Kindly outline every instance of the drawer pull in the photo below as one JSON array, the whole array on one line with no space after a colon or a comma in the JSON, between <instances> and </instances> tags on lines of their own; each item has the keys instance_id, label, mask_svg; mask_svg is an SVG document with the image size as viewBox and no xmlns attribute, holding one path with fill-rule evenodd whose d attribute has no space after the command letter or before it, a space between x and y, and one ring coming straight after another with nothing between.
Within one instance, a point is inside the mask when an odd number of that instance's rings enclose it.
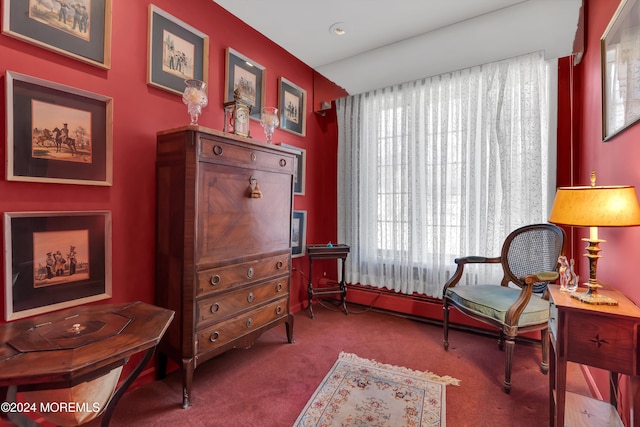
<instances>
[{"instance_id":1,"label":"drawer pull","mask_svg":"<svg viewBox=\"0 0 640 427\"><path fill-rule=\"evenodd\" d=\"M250 304L251 303L254 301L254 296L253 292L251 292L248 295L247 300Z\"/></svg>"},{"instance_id":2,"label":"drawer pull","mask_svg":"<svg viewBox=\"0 0 640 427\"><path fill-rule=\"evenodd\" d=\"M213 286L219 285L221 278L220 276L216 274L217 275L211 276L210 280L210 284Z\"/></svg>"},{"instance_id":3,"label":"drawer pull","mask_svg":"<svg viewBox=\"0 0 640 427\"><path fill-rule=\"evenodd\" d=\"M282 306L277 306L275 312L276 310L276 314L279 315L282 313Z\"/></svg>"},{"instance_id":4,"label":"drawer pull","mask_svg":"<svg viewBox=\"0 0 640 427\"><path fill-rule=\"evenodd\" d=\"M280 159L279 163L281 167L285 167L287 165L287 161L284 159Z\"/></svg>"},{"instance_id":5,"label":"drawer pull","mask_svg":"<svg viewBox=\"0 0 640 427\"><path fill-rule=\"evenodd\" d=\"M249 197L258 199L263 197L262 191L261 191L257 182L257 179L253 176L251 176L249 180L250 185L248 189Z\"/></svg>"},{"instance_id":6,"label":"drawer pull","mask_svg":"<svg viewBox=\"0 0 640 427\"><path fill-rule=\"evenodd\" d=\"M283 260L282 262L281 260L277 262L276 267L278 269L282 269L284 265Z\"/></svg>"},{"instance_id":7,"label":"drawer pull","mask_svg":"<svg viewBox=\"0 0 640 427\"><path fill-rule=\"evenodd\" d=\"M212 150L213 152L216 156L220 156L223 154L223 150L222 146L218 145L214 145Z\"/></svg>"},{"instance_id":8,"label":"drawer pull","mask_svg":"<svg viewBox=\"0 0 640 427\"><path fill-rule=\"evenodd\" d=\"M248 278L252 278L254 274L254 270L253 267L250 267L247 271L247 276Z\"/></svg>"},{"instance_id":9,"label":"drawer pull","mask_svg":"<svg viewBox=\"0 0 640 427\"><path fill-rule=\"evenodd\" d=\"M277 292L281 292L283 288L283 285L280 281L276 286L276 290Z\"/></svg>"},{"instance_id":10,"label":"drawer pull","mask_svg":"<svg viewBox=\"0 0 640 427\"><path fill-rule=\"evenodd\" d=\"M219 310L220 309L220 305L217 303L215 303L210 306L210 311L212 314L216 314Z\"/></svg>"},{"instance_id":11,"label":"drawer pull","mask_svg":"<svg viewBox=\"0 0 640 427\"><path fill-rule=\"evenodd\" d=\"M248 318L246 323L246 327L249 328L251 328L252 324L253 323L252 318Z\"/></svg>"},{"instance_id":12,"label":"drawer pull","mask_svg":"<svg viewBox=\"0 0 640 427\"><path fill-rule=\"evenodd\" d=\"M251 161L255 162L257 159L257 155L253 152L252 151L250 158L251 156Z\"/></svg>"},{"instance_id":13,"label":"drawer pull","mask_svg":"<svg viewBox=\"0 0 640 427\"><path fill-rule=\"evenodd\" d=\"M209 341L213 343L217 341L218 340L220 335L218 331L214 331L211 335L210 334Z\"/></svg>"}]
</instances>

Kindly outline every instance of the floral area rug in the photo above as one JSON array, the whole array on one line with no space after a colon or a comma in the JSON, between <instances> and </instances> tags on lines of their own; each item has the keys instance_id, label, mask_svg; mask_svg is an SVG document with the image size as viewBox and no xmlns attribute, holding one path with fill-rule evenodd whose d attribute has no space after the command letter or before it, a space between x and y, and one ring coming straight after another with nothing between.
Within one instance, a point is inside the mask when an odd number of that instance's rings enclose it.
<instances>
[{"instance_id":1,"label":"floral area rug","mask_svg":"<svg viewBox=\"0 0 640 427\"><path fill-rule=\"evenodd\" d=\"M445 405L445 385L459 385L459 380L449 377L441 377L429 372L414 371L407 368L384 364L343 352L310 399L296 421L293 427L322 427L341 426L394 427L409 426L413 427L446 426Z\"/></svg>"}]
</instances>

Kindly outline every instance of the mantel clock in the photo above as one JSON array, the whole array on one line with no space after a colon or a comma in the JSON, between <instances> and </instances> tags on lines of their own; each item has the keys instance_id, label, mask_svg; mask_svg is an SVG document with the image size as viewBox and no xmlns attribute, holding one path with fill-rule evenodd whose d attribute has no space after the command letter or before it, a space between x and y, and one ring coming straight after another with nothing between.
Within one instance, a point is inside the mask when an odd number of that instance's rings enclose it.
<instances>
[{"instance_id":1,"label":"mantel clock","mask_svg":"<svg viewBox=\"0 0 640 427\"><path fill-rule=\"evenodd\" d=\"M250 137L250 117L252 105L241 99L240 92L236 89L234 92L234 99L235 100L223 103L224 109L224 132L232 133L238 135L246 137Z\"/></svg>"}]
</instances>

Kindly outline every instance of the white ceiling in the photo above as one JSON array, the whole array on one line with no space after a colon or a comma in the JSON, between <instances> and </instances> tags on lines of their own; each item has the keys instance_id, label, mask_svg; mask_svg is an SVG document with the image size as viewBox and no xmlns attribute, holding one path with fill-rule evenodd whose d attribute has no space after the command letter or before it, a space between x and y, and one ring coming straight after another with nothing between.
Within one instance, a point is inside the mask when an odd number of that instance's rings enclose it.
<instances>
[{"instance_id":1,"label":"white ceiling","mask_svg":"<svg viewBox=\"0 0 640 427\"><path fill-rule=\"evenodd\" d=\"M582 0L212 0L351 94L360 93L532 52L544 49L547 59L572 55ZM344 36L337 36L329 32L330 25L342 21L347 32Z\"/></svg>"}]
</instances>

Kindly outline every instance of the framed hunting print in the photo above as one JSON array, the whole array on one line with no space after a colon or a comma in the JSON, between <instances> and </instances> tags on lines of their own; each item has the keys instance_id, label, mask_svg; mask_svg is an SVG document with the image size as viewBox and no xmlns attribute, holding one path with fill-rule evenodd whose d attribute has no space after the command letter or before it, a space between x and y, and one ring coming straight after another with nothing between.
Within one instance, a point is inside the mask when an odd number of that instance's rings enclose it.
<instances>
[{"instance_id":1,"label":"framed hunting print","mask_svg":"<svg viewBox=\"0 0 640 427\"><path fill-rule=\"evenodd\" d=\"M17 73L6 71L6 99L7 127L6 132L7 180L112 186L112 126L113 106L111 98Z\"/></svg>"}]
</instances>

